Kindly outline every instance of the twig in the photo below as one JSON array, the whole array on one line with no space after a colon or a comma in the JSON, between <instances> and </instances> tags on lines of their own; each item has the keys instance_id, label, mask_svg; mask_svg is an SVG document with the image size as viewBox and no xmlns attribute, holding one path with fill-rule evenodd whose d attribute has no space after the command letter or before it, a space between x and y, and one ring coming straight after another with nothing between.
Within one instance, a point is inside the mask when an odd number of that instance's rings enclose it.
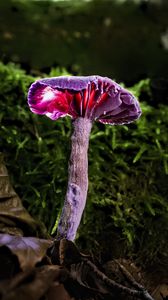
<instances>
[{"instance_id":1,"label":"twig","mask_svg":"<svg viewBox=\"0 0 168 300\"><path fill-rule=\"evenodd\" d=\"M121 292L127 293L128 294L132 296L136 296L138 298L146 300L154 300L149 294L144 287L143 287L137 283L133 280L134 283L134 287L138 287L138 290L129 288L122 285L107 277L104 273L99 270L98 269L92 262L86 259L84 259L85 262L92 270L97 276L98 277L109 286L116 289L117 290ZM132 281L132 278L131 279Z\"/></svg>"}]
</instances>

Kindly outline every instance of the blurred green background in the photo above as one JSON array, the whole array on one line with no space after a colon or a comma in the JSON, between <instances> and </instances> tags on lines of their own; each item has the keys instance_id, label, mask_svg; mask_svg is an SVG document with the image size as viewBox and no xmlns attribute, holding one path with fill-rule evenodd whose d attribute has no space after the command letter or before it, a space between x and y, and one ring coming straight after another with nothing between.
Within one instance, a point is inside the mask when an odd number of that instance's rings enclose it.
<instances>
[{"instance_id":1,"label":"blurred green background","mask_svg":"<svg viewBox=\"0 0 168 300\"><path fill-rule=\"evenodd\" d=\"M91 0L89 1L77 0L55 1L9 0L0 0L0 60L6 62L11 60L17 63L21 63L28 70L38 70L47 71L54 66L59 66L64 67L72 73L93 74L98 74L105 75L130 84L146 77L158 78L163 77L168 77L168 4L167 0L163 1L151 0Z\"/></svg>"},{"instance_id":2,"label":"blurred green background","mask_svg":"<svg viewBox=\"0 0 168 300\"><path fill-rule=\"evenodd\" d=\"M62 1L0 0L0 7L0 133L0 150L4 153L6 162L14 187L23 200L24 205L35 218L44 222L49 232L52 232L62 207L66 190L68 161L70 150L71 120L66 118L53 122L44 116L32 115L27 105L27 92L31 83L38 78L49 76L57 76L66 74L83 75L97 74L107 76L120 82L130 89L139 99L143 113L141 118L136 122L127 126L105 126L95 122L91 135L89 153L89 190L87 204L76 241L83 250L89 250L104 260L127 255L132 256L143 263L157 263L167 268L168 250L168 203L167 199L168 155L167 151L168 139L168 109L167 105L168 95L168 2L159 0L116 1L94 0L88 1L72 0Z\"/></svg>"}]
</instances>

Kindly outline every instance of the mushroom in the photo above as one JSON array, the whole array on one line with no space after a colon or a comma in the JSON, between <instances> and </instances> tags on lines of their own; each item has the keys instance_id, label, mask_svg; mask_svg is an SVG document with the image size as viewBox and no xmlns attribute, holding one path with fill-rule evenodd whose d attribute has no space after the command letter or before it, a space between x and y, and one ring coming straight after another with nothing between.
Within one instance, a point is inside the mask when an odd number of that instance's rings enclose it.
<instances>
[{"instance_id":1,"label":"mushroom","mask_svg":"<svg viewBox=\"0 0 168 300\"><path fill-rule=\"evenodd\" d=\"M51 119L56 120L61 117L70 116L73 121L73 130L71 141L72 148L69 163L69 168L68 185L64 205L57 230L57 239L65 238L72 241L75 239L76 234L86 202L88 186L88 155L89 137L92 125L94 120L98 121L105 124L118 125L127 124L139 118L141 114L141 110L138 102L134 96L128 91L112 80L106 77L96 76L84 76L80 77L74 76L61 76L54 78L49 78L38 80L31 85L28 94L28 103L32 112L36 114L45 115Z\"/></svg>"}]
</instances>

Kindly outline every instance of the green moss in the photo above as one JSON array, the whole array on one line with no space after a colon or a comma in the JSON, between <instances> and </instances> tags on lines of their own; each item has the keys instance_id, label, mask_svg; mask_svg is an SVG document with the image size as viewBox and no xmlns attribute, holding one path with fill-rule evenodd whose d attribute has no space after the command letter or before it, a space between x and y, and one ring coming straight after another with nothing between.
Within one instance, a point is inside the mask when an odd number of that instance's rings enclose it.
<instances>
[{"instance_id":1,"label":"green moss","mask_svg":"<svg viewBox=\"0 0 168 300\"><path fill-rule=\"evenodd\" d=\"M168 156L166 149L168 143L166 134L168 118L168 107L160 103L156 108L143 101L143 95L146 95L147 99L151 99L150 80L145 80L130 89L141 99L142 117L136 122L128 126L105 126L98 123L94 124L90 139L89 158L89 191L87 205L78 235L77 241L80 245L84 245L94 251L99 251L104 248L113 244L113 233L117 232L121 240L127 241L127 249L150 261L160 259L163 255L168 256L166 244L168 236L168 230L166 225L168 220L167 185L168 166L167 162ZM50 233L62 206L66 189L68 160L70 149L71 119L66 118L53 122L44 116L38 116L31 113L27 105L26 95L29 85L36 79L12 64L6 65L0 64L0 117L1 123L0 134L1 140L0 149L5 155L8 168L15 188L23 200L24 205L34 217L43 221L47 227ZM51 71L52 76L65 74L66 70L56 70Z\"/></svg>"}]
</instances>

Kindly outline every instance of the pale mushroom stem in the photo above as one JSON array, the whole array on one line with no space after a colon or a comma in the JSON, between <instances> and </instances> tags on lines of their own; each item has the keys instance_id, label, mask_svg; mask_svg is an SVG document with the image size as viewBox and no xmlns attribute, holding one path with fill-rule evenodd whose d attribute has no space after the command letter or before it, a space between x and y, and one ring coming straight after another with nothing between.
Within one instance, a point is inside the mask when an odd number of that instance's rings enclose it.
<instances>
[{"instance_id":1,"label":"pale mushroom stem","mask_svg":"<svg viewBox=\"0 0 168 300\"><path fill-rule=\"evenodd\" d=\"M65 238L72 241L75 239L76 234L82 215L86 202L88 187L88 155L89 137L92 125L92 121L90 119L79 117L73 121L73 125L74 129L71 139L71 153L69 163L68 174L68 184L67 191L63 208L57 231L57 239Z\"/></svg>"}]
</instances>

